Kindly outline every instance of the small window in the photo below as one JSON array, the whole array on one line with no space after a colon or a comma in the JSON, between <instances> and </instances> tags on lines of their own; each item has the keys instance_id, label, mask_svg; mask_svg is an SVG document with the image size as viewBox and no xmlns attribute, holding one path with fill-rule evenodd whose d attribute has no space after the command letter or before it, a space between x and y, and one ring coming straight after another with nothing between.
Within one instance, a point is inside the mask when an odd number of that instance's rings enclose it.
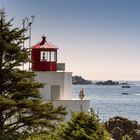
<instances>
[{"instance_id":1,"label":"small window","mask_svg":"<svg viewBox=\"0 0 140 140\"><path fill-rule=\"evenodd\" d=\"M56 52L52 51L41 51L40 61L46 61L51 62L49 61L53 62L56 61Z\"/></svg>"},{"instance_id":2,"label":"small window","mask_svg":"<svg viewBox=\"0 0 140 140\"><path fill-rule=\"evenodd\" d=\"M48 59L48 52L42 51L41 54L41 61L47 61Z\"/></svg>"},{"instance_id":3,"label":"small window","mask_svg":"<svg viewBox=\"0 0 140 140\"><path fill-rule=\"evenodd\" d=\"M56 52L51 52L51 61L56 61Z\"/></svg>"}]
</instances>

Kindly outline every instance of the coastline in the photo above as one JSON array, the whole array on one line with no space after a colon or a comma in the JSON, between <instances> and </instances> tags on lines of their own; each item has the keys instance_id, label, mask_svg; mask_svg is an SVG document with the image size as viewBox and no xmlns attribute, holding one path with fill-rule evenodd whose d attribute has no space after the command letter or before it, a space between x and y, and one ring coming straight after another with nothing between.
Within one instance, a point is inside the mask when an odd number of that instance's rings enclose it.
<instances>
[{"instance_id":1,"label":"coastline","mask_svg":"<svg viewBox=\"0 0 140 140\"><path fill-rule=\"evenodd\" d=\"M81 88L85 88L84 89L85 98L87 98L91 100L91 108L92 106L95 110L95 111L99 113L99 116L102 121L105 121L112 117L117 116L121 116L125 117L129 119L138 121L140 124L140 117L139 119L140 113L140 107L139 109L140 103L139 104L140 96L140 81L138 82L134 82L134 85L130 88L126 89L121 87L120 85L111 86L107 85L109 86L88 85L73 85L72 90L73 94L73 98L78 98L78 95ZM120 93L125 92L131 93L128 95L123 95Z\"/></svg>"}]
</instances>

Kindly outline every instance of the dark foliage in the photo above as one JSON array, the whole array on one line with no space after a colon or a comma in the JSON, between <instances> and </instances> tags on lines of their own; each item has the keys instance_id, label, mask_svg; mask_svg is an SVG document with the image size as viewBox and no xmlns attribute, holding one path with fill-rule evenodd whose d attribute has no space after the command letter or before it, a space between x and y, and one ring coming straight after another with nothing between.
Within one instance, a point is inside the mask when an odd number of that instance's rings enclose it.
<instances>
[{"instance_id":1,"label":"dark foliage","mask_svg":"<svg viewBox=\"0 0 140 140\"><path fill-rule=\"evenodd\" d=\"M25 29L13 28L12 23L11 25L12 20L6 22L6 14L4 9L1 9L0 12L0 139L11 139L16 135L20 133L27 134L33 132L33 131L38 132L43 129L47 130L51 128L51 129L55 128L55 124L59 121L63 119L63 118L66 113L64 107L60 107L56 108L49 102L44 102L41 98L40 94L39 89L43 87L43 83L38 83L34 78L35 74L30 71L26 71L21 69L21 65L27 63L29 60L29 50L22 47L23 41L28 39L22 35L26 31Z\"/></svg>"}]
</instances>

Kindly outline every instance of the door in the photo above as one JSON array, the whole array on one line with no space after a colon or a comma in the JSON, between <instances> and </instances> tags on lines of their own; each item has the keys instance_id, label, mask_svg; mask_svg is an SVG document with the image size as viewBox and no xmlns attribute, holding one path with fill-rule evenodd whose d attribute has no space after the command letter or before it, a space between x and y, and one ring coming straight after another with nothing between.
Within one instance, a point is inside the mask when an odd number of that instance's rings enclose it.
<instances>
[{"instance_id":1,"label":"door","mask_svg":"<svg viewBox=\"0 0 140 140\"><path fill-rule=\"evenodd\" d=\"M60 86L58 85L52 85L51 88L51 100L59 100L60 98Z\"/></svg>"}]
</instances>

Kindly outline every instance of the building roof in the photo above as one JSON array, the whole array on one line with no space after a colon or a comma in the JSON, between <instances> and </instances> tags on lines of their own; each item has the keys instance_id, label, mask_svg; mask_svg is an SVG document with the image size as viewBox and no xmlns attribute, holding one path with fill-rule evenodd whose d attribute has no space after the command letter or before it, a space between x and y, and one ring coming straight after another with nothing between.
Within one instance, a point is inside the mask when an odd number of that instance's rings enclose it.
<instances>
[{"instance_id":1,"label":"building roof","mask_svg":"<svg viewBox=\"0 0 140 140\"><path fill-rule=\"evenodd\" d=\"M46 41L46 37L43 36L42 39L42 41L32 46L33 49L42 49L40 48L49 49L55 49L53 50L59 49L57 47L50 43Z\"/></svg>"}]
</instances>

